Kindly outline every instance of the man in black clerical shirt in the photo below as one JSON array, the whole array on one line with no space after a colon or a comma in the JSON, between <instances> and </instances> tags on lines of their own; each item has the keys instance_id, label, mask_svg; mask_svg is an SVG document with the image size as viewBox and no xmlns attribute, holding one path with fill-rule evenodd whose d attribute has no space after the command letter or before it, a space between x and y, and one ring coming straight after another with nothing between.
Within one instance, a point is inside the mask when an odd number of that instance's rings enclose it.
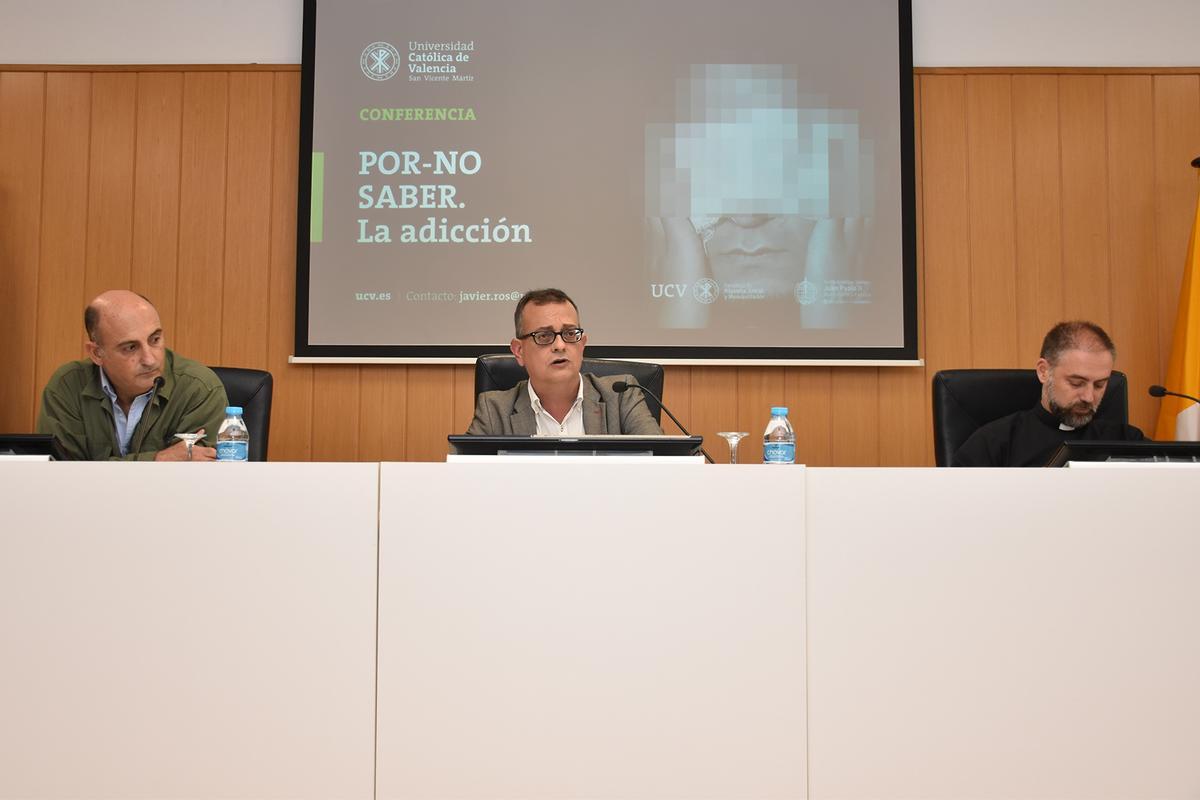
<instances>
[{"instance_id":1,"label":"man in black clerical shirt","mask_svg":"<svg viewBox=\"0 0 1200 800\"><path fill-rule=\"evenodd\" d=\"M1138 428L1123 423L1094 419L1108 385L1115 359L1115 347L1107 333L1097 325L1082 321L1060 322L1046 334L1036 369L1042 388L1040 403L1032 408L996 420L981 427L961 446L952 459L952 466L1005 467L1042 467L1066 440L1142 440L1146 438Z\"/></svg>"}]
</instances>

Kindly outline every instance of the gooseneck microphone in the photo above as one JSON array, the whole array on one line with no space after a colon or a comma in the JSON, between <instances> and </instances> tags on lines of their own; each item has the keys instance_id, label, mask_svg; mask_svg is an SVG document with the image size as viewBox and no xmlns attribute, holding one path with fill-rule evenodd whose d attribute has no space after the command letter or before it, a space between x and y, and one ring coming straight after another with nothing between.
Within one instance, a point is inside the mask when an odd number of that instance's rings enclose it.
<instances>
[{"instance_id":1,"label":"gooseneck microphone","mask_svg":"<svg viewBox=\"0 0 1200 800\"><path fill-rule=\"evenodd\" d=\"M624 392L631 388L637 388L657 402L660 407L679 428L686 436L691 436L687 429L663 403L661 398L640 384L634 381L629 382L625 381L615 381L612 386L613 390L619 394ZM707 461L712 464L716 463L702 446L700 450Z\"/></svg>"},{"instance_id":2,"label":"gooseneck microphone","mask_svg":"<svg viewBox=\"0 0 1200 800\"><path fill-rule=\"evenodd\" d=\"M1189 395L1171 391L1160 385L1151 385L1148 391L1151 396L1159 398L1166 396L1172 396L1182 398L1200 404L1200 399Z\"/></svg>"}]
</instances>

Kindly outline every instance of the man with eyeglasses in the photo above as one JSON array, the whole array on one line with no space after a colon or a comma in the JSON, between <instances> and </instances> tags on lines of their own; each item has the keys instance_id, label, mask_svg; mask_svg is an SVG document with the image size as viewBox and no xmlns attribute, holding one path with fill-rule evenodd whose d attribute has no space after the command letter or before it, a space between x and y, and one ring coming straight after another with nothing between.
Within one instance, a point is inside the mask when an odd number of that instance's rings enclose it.
<instances>
[{"instance_id":1,"label":"man with eyeglasses","mask_svg":"<svg viewBox=\"0 0 1200 800\"><path fill-rule=\"evenodd\" d=\"M581 372L586 335L580 326L577 306L562 290L550 288L528 291L518 302L514 315L515 335L509 347L530 378L510 389L482 393L478 398L473 421L467 431L468 435L523 435L566 436L590 434L609 435L662 435L662 430L647 408L644 395L635 387L618 394L612 387L617 381L634 381L630 375L603 377Z\"/></svg>"}]
</instances>

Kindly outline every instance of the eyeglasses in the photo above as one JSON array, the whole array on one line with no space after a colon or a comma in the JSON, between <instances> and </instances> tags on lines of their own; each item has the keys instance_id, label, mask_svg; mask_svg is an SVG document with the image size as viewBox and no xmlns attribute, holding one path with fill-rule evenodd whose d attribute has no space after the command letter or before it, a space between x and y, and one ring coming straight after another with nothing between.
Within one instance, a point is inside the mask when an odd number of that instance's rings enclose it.
<instances>
[{"instance_id":1,"label":"eyeglasses","mask_svg":"<svg viewBox=\"0 0 1200 800\"><path fill-rule=\"evenodd\" d=\"M567 328L561 331L554 331L542 329L517 337L522 339L527 338L531 338L536 345L543 346L547 346L554 342L556 337L561 337L562 341L567 344L572 344L581 341L585 330L576 326L575 328Z\"/></svg>"}]
</instances>

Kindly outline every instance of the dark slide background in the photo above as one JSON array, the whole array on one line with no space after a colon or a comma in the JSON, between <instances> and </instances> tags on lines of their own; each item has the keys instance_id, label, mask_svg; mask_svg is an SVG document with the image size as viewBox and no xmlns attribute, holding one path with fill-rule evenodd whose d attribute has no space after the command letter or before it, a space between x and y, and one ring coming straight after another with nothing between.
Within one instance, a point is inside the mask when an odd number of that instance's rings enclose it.
<instances>
[{"instance_id":1,"label":"dark slide background","mask_svg":"<svg viewBox=\"0 0 1200 800\"><path fill-rule=\"evenodd\" d=\"M309 242L308 152L303 159L297 355L459 357L493 349L509 339L514 298L529 288L558 285L576 298L593 353L667 358L915 358L915 268L911 213L911 70L907 6L864 0L825 2L662 3L458 2L412 6L350 0L310 2L306 3L306 143L324 159L319 242ZM419 229L432 217L449 225L528 225L530 243L404 243L404 225ZM418 164L434 164L437 152L479 153L475 174L359 174L362 151L418 154ZM373 200L387 184L400 200L403 183L451 186L456 207L448 208L359 208L363 186ZM469 43L473 50L445 50L462 80L431 81L410 70L410 57L420 43ZM371 80L362 69L364 49L379 41L396 48L398 72L388 80ZM833 267L822 274L812 230L856 230L852 255L834 243ZM722 160L705 166L706 194L684 169L657 176L663 165L678 166L689 141ZM802 209L791 217L809 236L792 257L769 237L800 196ZM754 270L771 259L791 262L780 291L757 289ZM391 243L360 243L361 221L390 228ZM866 302L844 303L846 283L827 288L825 277L867 286ZM741 236L732 257L700 250L706 230L710 246ZM655 187L680 189L687 208L665 206ZM733 175L727 197L713 197L712 176ZM475 119L416 120L429 108ZM743 267L735 280L714 268L722 257ZM717 283L714 303L699 303L702 292L704 280ZM759 80L738 78L736 65L757 65ZM857 165L850 188L837 165L848 159ZM672 222L693 240L663 237ZM693 79L705 66L717 76L707 83ZM829 124L853 119L851 136ZM777 163L782 179L758 180ZM796 190L796 158L808 171ZM400 115L395 121L360 119L364 115ZM815 193L813 174L832 176ZM823 310L824 297L844 298Z\"/></svg>"}]
</instances>

